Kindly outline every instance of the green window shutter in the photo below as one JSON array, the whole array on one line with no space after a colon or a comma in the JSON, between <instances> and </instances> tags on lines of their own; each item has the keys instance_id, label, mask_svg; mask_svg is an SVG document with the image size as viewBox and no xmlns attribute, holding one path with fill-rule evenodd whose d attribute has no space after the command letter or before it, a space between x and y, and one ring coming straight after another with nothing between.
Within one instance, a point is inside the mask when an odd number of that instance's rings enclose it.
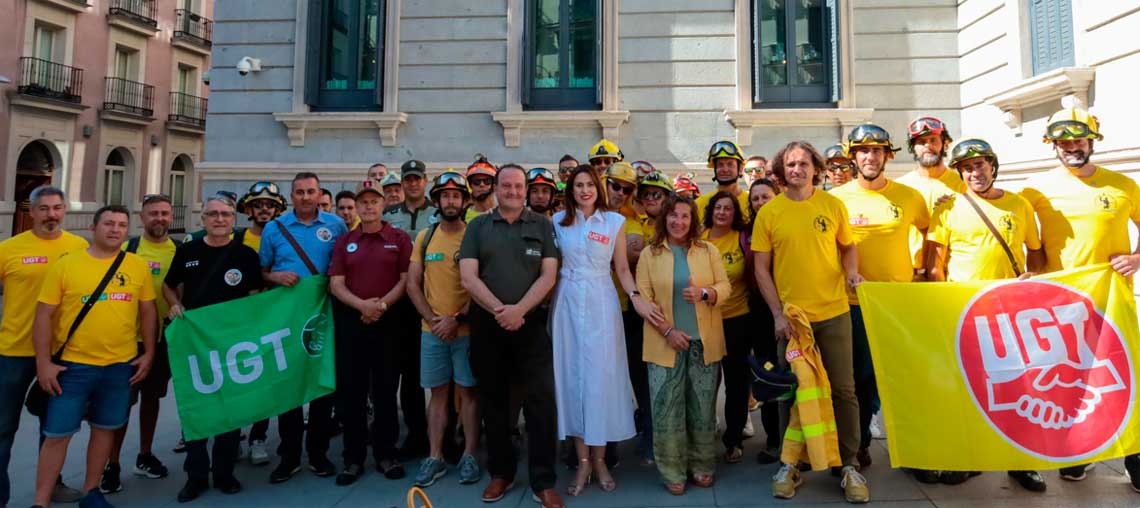
<instances>
[{"instance_id":1,"label":"green window shutter","mask_svg":"<svg viewBox=\"0 0 1140 508\"><path fill-rule=\"evenodd\" d=\"M307 40L305 48L295 48L296 51L306 51L304 103L311 106L319 106L319 92L322 63L321 49L324 18L324 5L322 0L308 0Z\"/></svg>"},{"instance_id":2,"label":"green window shutter","mask_svg":"<svg viewBox=\"0 0 1140 508\"><path fill-rule=\"evenodd\" d=\"M382 111L384 100L384 85L386 78L384 73L385 63L387 4L386 0L379 0L378 5L378 11L379 17L377 25L377 34L376 49L377 53L376 64L376 84L374 92L375 99L375 103Z\"/></svg>"},{"instance_id":3,"label":"green window shutter","mask_svg":"<svg viewBox=\"0 0 1140 508\"><path fill-rule=\"evenodd\" d=\"M523 49L523 61L520 74L522 80L520 98L523 109L528 109L531 105L531 90L533 86L533 78L535 63L534 32L536 28L535 18L537 10L536 0L529 0L523 3L523 13L524 25L522 45Z\"/></svg>"}]
</instances>

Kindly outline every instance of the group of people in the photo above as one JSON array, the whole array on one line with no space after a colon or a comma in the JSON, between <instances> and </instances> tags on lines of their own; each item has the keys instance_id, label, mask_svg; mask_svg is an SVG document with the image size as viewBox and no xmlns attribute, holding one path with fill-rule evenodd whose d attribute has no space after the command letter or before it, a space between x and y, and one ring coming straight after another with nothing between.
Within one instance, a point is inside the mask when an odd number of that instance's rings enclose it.
<instances>
[{"instance_id":1,"label":"group of people","mask_svg":"<svg viewBox=\"0 0 1140 508\"><path fill-rule=\"evenodd\" d=\"M1043 140L1052 145L1061 166L1032 178L1019 194L995 187L999 157L984 139L953 142L944 122L926 115L909 123L906 144L918 167L897 180L886 179L885 167L898 151L886 129L870 123L854 127L844 142L821 153L806 142L790 142L771 158L747 157L733 141L717 141L707 155L716 190L702 194L689 176L673 181L647 161L627 162L619 147L604 138L590 149L587 165L565 155L555 170L493 164L482 155L464 172L449 169L429 179L425 163L409 159L397 173L375 164L356 190L332 195L312 172L296 174L287 197L271 182L256 182L243 197L221 192L202 204L202 229L178 245L168 235L174 214L169 196L146 195L141 208L142 236L129 237L130 211L118 205L96 211L89 241L61 229L68 202L62 190L45 185L31 193L32 229L0 243L0 275L5 291L0 336L0 506L8 506L10 450L24 405L41 419L35 506L78 500L82 508L110 507L104 495L121 491L119 456L132 403L139 402L140 448L132 473L154 479L170 474L151 451L161 400L171 379L163 326L189 310L219 304L317 275L328 275L336 330L336 392L277 416L280 441L270 483L286 482L305 466L316 475L348 486L364 475L370 445L376 469L388 479L405 478L404 461L421 457L413 483L428 488L455 466L460 484L473 484L490 474L481 500L497 502L514 486L521 434L525 434L530 489L542 507L565 506L555 484L559 440L575 476L564 493L577 497L595 480L602 491L616 490L617 443L635 438L639 463L656 467L668 493L714 486L718 463L741 463L750 407L758 405L766 440L757 460L781 465L772 480L772 495L791 499L803 481L796 449L813 435L793 415L792 399L751 401L752 363L786 368L785 354L810 335L830 381L834 420L816 423L838 435L837 475L847 502L864 504L872 498L862 468L870 467L871 420L879 405L868 341L855 288L864 281L906 282L1010 279L1104 262L1127 278L1140 267L1140 249L1131 249L1127 222L1140 223L1140 187L1129 178L1090 163L1094 143L1102 138L1095 116L1073 107L1051 117ZM183 444L187 479L177 500L189 502L213 487L229 495L242 490L232 471L240 458L267 465L266 420L252 425L244 448L241 429ZM60 481L69 441L85 418L91 429L84 483L78 491ZM919 482L960 484L977 472L915 470ZM1045 491L1046 483L1037 471L1011 471L1009 475L1028 491ZM327 458L330 439L343 431L342 466ZM716 399L724 384L724 427L718 452ZM1140 491L1140 456L1125 459L1134 490ZM1062 469L1062 479L1082 480L1087 466ZM398 447L401 412L408 435ZM249 227L235 227L239 213L249 217ZM478 459L481 434L485 442L485 462Z\"/></svg>"}]
</instances>

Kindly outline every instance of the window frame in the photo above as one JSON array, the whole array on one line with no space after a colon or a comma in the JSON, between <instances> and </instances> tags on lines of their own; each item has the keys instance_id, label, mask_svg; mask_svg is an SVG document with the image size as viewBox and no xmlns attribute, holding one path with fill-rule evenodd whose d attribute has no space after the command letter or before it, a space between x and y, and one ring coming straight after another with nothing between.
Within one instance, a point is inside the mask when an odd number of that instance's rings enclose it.
<instances>
[{"instance_id":1,"label":"window frame","mask_svg":"<svg viewBox=\"0 0 1140 508\"><path fill-rule=\"evenodd\" d=\"M387 37L388 0L376 0L378 12L376 50L377 57L375 87L371 90L358 90L333 91L322 88L322 76L326 67L327 46L324 44L332 24L327 22L332 4L332 0L307 0L308 4L307 16L306 65L304 103L309 106L311 111L338 111L342 112L363 111L382 111L384 106L385 74L385 61L387 57ZM359 6L361 0L350 0L353 9L351 33L358 35L351 38L353 42L354 56L351 60L358 64L360 52L359 38L360 15Z\"/></svg>"},{"instance_id":2,"label":"window frame","mask_svg":"<svg viewBox=\"0 0 1140 508\"><path fill-rule=\"evenodd\" d=\"M1057 69L1075 66L1076 59L1073 4L1071 0L1026 0L1026 12L1028 27L1029 67L1031 76L1038 76ZM1048 26L1047 28L1056 31L1050 34L1042 34L1038 32L1041 27L1037 16L1043 16L1048 21L1049 12L1043 13L1038 12L1039 6L1034 5L1039 1L1047 11L1056 10L1055 14L1066 18L1062 20L1053 19L1064 26ZM1043 45L1051 49L1056 46L1059 54L1055 60L1052 55L1042 55L1037 51ZM1048 40L1041 40L1045 36Z\"/></svg>"},{"instance_id":3,"label":"window frame","mask_svg":"<svg viewBox=\"0 0 1140 508\"><path fill-rule=\"evenodd\" d=\"M749 0L750 68L752 91L752 109L815 108L837 108L842 99L843 79L840 62L842 58L841 45L840 0L821 0L822 17L820 21L824 32L822 53L825 76L823 84L811 85L800 85L788 84L776 86L764 86L761 79L760 13L762 0ZM796 10L800 2L789 0L785 5L785 30L784 45L786 58L789 46L794 51L795 31ZM795 76L798 62L793 58L788 60L786 69L788 78Z\"/></svg>"},{"instance_id":4,"label":"window frame","mask_svg":"<svg viewBox=\"0 0 1140 508\"><path fill-rule=\"evenodd\" d=\"M603 35L604 0L594 0L594 74L594 88L571 88L568 83L570 63L569 46L564 44L559 50L559 72L562 79L567 81L567 86L560 86L556 88L534 88L534 70L537 56L534 46L536 42L536 18L539 0L523 0L523 50L522 55L520 100L523 111L570 111L603 110L603 86L604 76ZM559 0L559 40L570 41L570 0Z\"/></svg>"}]
</instances>

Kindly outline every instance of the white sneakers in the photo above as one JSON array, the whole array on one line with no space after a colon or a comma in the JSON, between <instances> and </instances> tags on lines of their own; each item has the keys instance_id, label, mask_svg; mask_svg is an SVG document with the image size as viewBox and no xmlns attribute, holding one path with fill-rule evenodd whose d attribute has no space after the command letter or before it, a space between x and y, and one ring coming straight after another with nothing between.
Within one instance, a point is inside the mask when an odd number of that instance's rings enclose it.
<instances>
[{"instance_id":1,"label":"white sneakers","mask_svg":"<svg viewBox=\"0 0 1140 508\"><path fill-rule=\"evenodd\" d=\"M266 448L266 443L262 440L255 440L250 443L250 449L249 456L251 464L256 465L264 465L270 463L270 458Z\"/></svg>"}]
</instances>

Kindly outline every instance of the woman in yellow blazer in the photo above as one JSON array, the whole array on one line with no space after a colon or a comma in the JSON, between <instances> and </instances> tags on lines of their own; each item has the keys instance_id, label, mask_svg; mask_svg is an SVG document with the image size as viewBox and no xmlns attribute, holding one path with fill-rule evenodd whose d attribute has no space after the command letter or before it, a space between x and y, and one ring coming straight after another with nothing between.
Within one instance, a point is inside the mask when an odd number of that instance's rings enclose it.
<instances>
[{"instance_id":1,"label":"woman in yellow blazer","mask_svg":"<svg viewBox=\"0 0 1140 508\"><path fill-rule=\"evenodd\" d=\"M657 466L668 491L676 496L684 493L687 472L692 471L694 485L711 488L716 460L716 431L715 402L718 380L719 362L726 354L720 303L732 290L718 251L711 243L701 240L694 202L688 197L677 197L667 202L657 223L654 239L642 252L637 269L637 287L642 296L660 309L663 319L647 319L644 326L643 358L648 364L654 449Z\"/></svg>"}]
</instances>

